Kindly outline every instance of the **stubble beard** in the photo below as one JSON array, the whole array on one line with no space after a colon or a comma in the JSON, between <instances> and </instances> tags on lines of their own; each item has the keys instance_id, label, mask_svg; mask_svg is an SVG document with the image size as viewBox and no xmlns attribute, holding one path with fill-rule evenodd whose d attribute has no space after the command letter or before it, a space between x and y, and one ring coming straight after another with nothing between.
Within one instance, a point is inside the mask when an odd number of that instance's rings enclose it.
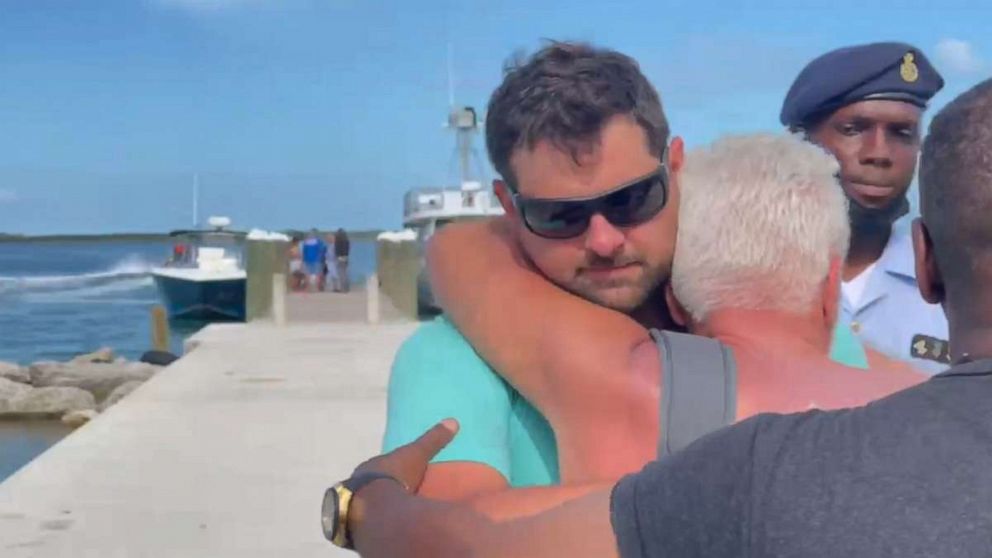
<instances>
[{"instance_id":1,"label":"stubble beard","mask_svg":"<svg viewBox=\"0 0 992 558\"><path fill-rule=\"evenodd\" d=\"M635 279L628 279L596 283L584 280L580 274L571 285L563 287L574 294L596 304L625 314L629 314L641 307L651 294L661 282L658 271L649 269L645 263L639 262L642 272L641 276Z\"/></svg>"}]
</instances>

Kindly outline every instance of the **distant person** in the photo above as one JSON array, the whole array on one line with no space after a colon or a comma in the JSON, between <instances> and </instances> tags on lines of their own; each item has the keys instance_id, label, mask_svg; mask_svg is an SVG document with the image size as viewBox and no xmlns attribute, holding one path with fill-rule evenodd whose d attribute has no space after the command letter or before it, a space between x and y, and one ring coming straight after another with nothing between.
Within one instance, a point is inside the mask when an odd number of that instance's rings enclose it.
<instances>
[{"instance_id":1,"label":"distant person","mask_svg":"<svg viewBox=\"0 0 992 558\"><path fill-rule=\"evenodd\" d=\"M335 236L332 232L324 236L327 247L323 265L324 267L324 278L325 284L330 284L334 290L337 290L337 283L336 258L333 248L335 244Z\"/></svg>"},{"instance_id":2,"label":"distant person","mask_svg":"<svg viewBox=\"0 0 992 558\"><path fill-rule=\"evenodd\" d=\"M327 247L316 229L312 229L303 242L302 247L302 257L303 265L307 278L307 288L323 290L323 265L327 251Z\"/></svg>"},{"instance_id":3,"label":"distant person","mask_svg":"<svg viewBox=\"0 0 992 558\"><path fill-rule=\"evenodd\" d=\"M303 268L301 250L301 242L299 238L293 238L289 252L290 289L293 291L299 291L304 289L306 285L306 275Z\"/></svg>"},{"instance_id":4,"label":"distant person","mask_svg":"<svg viewBox=\"0 0 992 558\"><path fill-rule=\"evenodd\" d=\"M336 275L335 292L348 292L350 289L350 283L348 273L348 267L350 251L350 242L347 232L342 228L338 228L334 236L334 248Z\"/></svg>"},{"instance_id":5,"label":"distant person","mask_svg":"<svg viewBox=\"0 0 992 558\"><path fill-rule=\"evenodd\" d=\"M186 263L187 257L187 252L186 245L180 243L174 246L172 256L169 262L170 265L181 265Z\"/></svg>"}]
</instances>

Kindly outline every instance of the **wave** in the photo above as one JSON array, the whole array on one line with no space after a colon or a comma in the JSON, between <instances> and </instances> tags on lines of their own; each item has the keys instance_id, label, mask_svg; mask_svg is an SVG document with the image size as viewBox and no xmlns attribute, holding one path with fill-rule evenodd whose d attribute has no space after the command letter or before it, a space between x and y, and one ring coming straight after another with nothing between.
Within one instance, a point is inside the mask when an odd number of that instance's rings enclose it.
<instances>
[{"instance_id":1,"label":"wave","mask_svg":"<svg viewBox=\"0 0 992 558\"><path fill-rule=\"evenodd\" d=\"M26 294L64 292L71 291L77 296L89 296L146 288L152 284L150 273L153 265L137 256L129 256L106 270L88 273L41 276L0 276L0 294Z\"/></svg>"},{"instance_id":2,"label":"wave","mask_svg":"<svg viewBox=\"0 0 992 558\"><path fill-rule=\"evenodd\" d=\"M135 298L135 294L140 297L139 291L149 289L154 286L154 280L149 276L144 277L124 279L116 282L56 291L31 291L23 293L20 298L25 302L34 303L91 303L135 304L142 303L147 304L158 298L153 294L145 293L149 295L143 298ZM131 296L121 296L125 293L131 293Z\"/></svg>"}]
</instances>

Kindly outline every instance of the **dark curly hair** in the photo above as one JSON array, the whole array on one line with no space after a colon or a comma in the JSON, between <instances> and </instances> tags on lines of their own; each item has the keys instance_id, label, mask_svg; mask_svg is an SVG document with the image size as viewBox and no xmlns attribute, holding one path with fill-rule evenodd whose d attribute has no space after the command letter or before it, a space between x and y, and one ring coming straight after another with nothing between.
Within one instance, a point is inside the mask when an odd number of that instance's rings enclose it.
<instances>
[{"instance_id":1,"label":"dark curly hair","mask_svg":"<svg viewBox=\"0 0 992 558\"><path fill-rule=\"evenodd\" d=\"M954 283L966 286L977 278L981 288L986 288L984 275L992 271L992 78L978 84L949 103L933 118L923 146L920 169L920 198L921 214L933 241L938 264L949 287Z\"/></svg>"},{"instance_id":2,"label":"dark curly hair","mask_svg":"<svg viewBox=\"0 0 992 558\"><path fill-rule=\"evenodd\" d=\"M615 115L629 115L645 131L651 153L661 157L668 140L669 128L658 94L642 73L633 59L618 52L581 43L551 42L528 58L515 57L504 66L504 80L491 96L486 117L486 141L488 153L493 166L511 188L517 189L509 160L514 150L520 148L532 149L539 141L548 141L577 160L580 151L596 141L605 123Z\"/></svg>"}]
</instances>

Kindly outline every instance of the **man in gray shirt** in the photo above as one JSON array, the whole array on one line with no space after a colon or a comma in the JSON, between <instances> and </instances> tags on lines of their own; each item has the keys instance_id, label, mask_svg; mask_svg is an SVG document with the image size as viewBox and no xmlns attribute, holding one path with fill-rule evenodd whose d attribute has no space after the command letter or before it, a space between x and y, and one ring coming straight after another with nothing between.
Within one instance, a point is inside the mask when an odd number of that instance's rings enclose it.
<instances>
[{"instance_id":1,"label":"man in gray shirt","mask_svg":"<svg viewBox=\"0 0 992 558\"><path fill-rule=\"evenodd\" d=\"M416 442L361 465L349 481L355 492L336 522L364 556L474 556L663 558L696 556L843 557L981 557L992 555L992 289L992 145L992 83L989 79L961 96L936 115L924 146L920 180L922 218L914 226L917 280L926 301L943 304L949 320L952 368L925 383L860 408L789 415L762 415L703 437L682 452L652 463L612 487L591 487L588 494L552 510L525 519L495 524L461 506L421 499L407 493L418 485L429 457L451 439L458 425L441 423Z\"/></svg>"}]
</instances>

